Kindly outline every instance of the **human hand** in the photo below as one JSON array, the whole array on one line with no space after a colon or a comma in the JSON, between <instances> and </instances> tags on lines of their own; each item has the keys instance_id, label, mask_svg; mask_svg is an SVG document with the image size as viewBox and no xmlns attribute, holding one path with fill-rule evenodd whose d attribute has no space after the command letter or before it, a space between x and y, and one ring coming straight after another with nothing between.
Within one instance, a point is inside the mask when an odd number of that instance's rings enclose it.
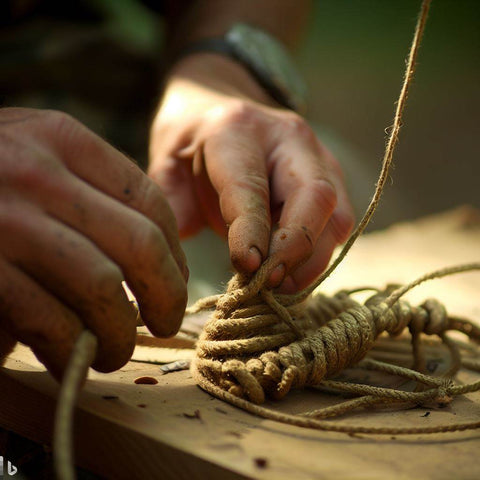
<instances>
[{"instance_id":1,"label":"human hand","mask_svg":"<svg viewBox=\"0 0 480 480\"><path fill-rule=\"evenodd\" d=\"M353 214L344 185L340 165L319 141L304 119L295 113L279 108L239 64L215 54L202 53L186 57L175 66L167 82L163 99L151 129L149 174L160 185L176 216L181 238L191 236L207 225L221 235L227 236L232 263L240 271L253 273L267 256L274 257L277 265L269 280L269 287L280 287L280 292L291 293L303 288L313 281L327 265L335 246L346 239L353 225Z\"/></svg>"},{"instance_id":2,"label":"human hand","mask_svg":"<svg viewBox=\"0 0 480 480\"><path fill-rule=\"evenodd\" d=\"M118 369L130 358L135 344L136 312L126 295L122 285L124 278L135 295L144 321L155 336L170 336L178 330L186 303L186 279L188 275L184 255L178 242L175 220L157 185L127 158L72 118L59 112L24 109L1 109L0 114L0 317L0 347L7 350L8 339L18 340L28 345L58 380L61 376L75 341L84 328L88 328L98 337L99 347L93 367L104 372Z\"/></svg>"}]
</instances>

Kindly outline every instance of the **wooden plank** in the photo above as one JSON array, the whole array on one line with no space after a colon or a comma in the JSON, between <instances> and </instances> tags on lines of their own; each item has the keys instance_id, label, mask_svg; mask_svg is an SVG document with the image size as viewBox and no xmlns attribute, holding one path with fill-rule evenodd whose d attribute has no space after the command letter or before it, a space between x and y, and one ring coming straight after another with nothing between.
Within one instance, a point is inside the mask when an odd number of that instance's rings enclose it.
<instances>
[{"instance_id":1,"label":"wooden plank","mask_svg":"<svg viewBox=\"0 0 480 480\"><path fill-rule=\"evenodd\" d=\"M480 432L474 431L460 433L403 437L353 436L302 429L257 418L211 397L195 386L188 370L161 375L159 365L131 362L119 371L108 375L92 372L81 395L75 422L76 456L78 464L96 473L113 478L214 478L307 479L320 478L385 479L423 479L480 478L480 465L475 461L480 445ZM469 208L415 222L396 226L386 231L364 236L340 270L325 287L330 291L339 287L373 283L380 286L389 281L407 281L430 269L478 259L480 240L479 213ZM18 347L0 372L0 425L40 442L49 443L53 410L57 386L26 347ZM458 398L446 408L435 406L405 410L363 412L332 421L347 425L386 426L425 426L477 420L480 416L480 392ZM411 296L423 298L437 293L451 311L468 316L480 323L479 273L472 273L434 282ZM285 401L267 404L286 412L302 411L337 402L337 397L310 391L292 392ZM138 385L133 382L138 376L151 376L159 380L157 385ZM479 380L480 376L469 372L461 372L461 381Z\"/></svg>"}]
</instances>

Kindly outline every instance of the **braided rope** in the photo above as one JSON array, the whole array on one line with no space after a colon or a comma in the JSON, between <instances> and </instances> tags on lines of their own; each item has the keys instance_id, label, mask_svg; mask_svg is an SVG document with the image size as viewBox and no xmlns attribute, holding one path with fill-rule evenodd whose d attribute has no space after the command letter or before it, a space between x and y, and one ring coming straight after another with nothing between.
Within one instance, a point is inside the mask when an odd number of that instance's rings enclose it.
<instances>
[{"instance_id":1,"label":"braided rope","mask_svg":"<svg viewBox=\"0 0 480 480\"><path fill-rule=\"evenodd\" d=\"M405 286L378 291L362 304L354 300L351 292L341 291L330 297L320 294L298 304L281 305L278 296L267 297L274 306L266 305L264 290L256 293L249 288L237 288L245 280L238 274L230 283L225 294L220 297L215 311L207 323L198 342L192 369L195 381L208 392L226 401L263 417L301 426L353 433L382 433L386 434L429 433L456 431L479 427L480 423L447 425L431 428L400 428L330 427L309 419L338 416L359 408L405 403L420 404L431 401L447 405L455 396L480 390L480 381L464 385L456 384L452 378L461 366L480 371L480 363L467 359L462 359L458 345L447 336L447 332L455 330L465 334L472 340L480 343L480 328L467 320L449 316L444 306L434 298L414 307L400 297L423 281L473 270L480 270L480 262L443 269L425 275ZM451 361L449 370L440 378L399 366L364 358L373 347L378 336L385 332L393 336L400 335L408 327L414 341L413 356L415 365L424 364L418 360L424 356L422 345L419 340L421 334L437 337L447 346ZM361 395L358 398L296 417L259 407L267 398L282 399L291 388L318 387ZM346 368L356 366L396 375L417 382L417 390L412 392L328 380ZM289 315L289 322L283 322L283 314ZM296 336L295 330L300 330L302 335ZM269 269L264 269L266 279Z\"/></svg>"}]
</instances>

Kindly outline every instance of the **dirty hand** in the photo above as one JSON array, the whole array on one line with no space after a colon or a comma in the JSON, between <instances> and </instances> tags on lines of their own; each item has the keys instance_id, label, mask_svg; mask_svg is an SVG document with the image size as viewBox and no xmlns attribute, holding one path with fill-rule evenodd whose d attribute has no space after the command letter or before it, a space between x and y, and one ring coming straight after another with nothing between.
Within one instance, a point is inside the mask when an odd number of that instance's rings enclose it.
<instances>
[{"instance_id":1,"label":"dirty hand","mask_svg":"<svg viewBox=\"0 0 480 480\"><path fill-rule=\"evenodd\" d=\"M9 343L18 340L30 346L37 356L57 378L61 377L75 340L84 328L89 328L99 339L99 349L93 367L101 371L110 371L121 367L131 356L135 341L136 311L128 300L122 286L124 278L137 298L143 319L153 333L160 336L172 335L179 328L186 302L186 270L185 259L178 242L175 220L157 185L128 159L71 117L59 112L24 109L0 109L0 337L0 347L5 355Z\"/></svg>"},{"instance_id":2,"label":"dirty hand","mask_svg":"<svg viewBox=\"0 0 480 480\"><path fill-rule=\"evenodd\" d=\"M353 214L345 189L339 164L317 138L304 119L295 113L279 108L240 65L216 54L200 53L183 58L171 71L160 106L151 130L149 175L157 181L169 202L177 219L181 238L194 234L207 225L228 239L232 264L241 272L255 272L267 256L273 256L277 265L269 280L269 287L280 287L280 291L291 293L307 286L326 267L335 246L345 240L353 225Z\"/></svg>"}]
</instances>

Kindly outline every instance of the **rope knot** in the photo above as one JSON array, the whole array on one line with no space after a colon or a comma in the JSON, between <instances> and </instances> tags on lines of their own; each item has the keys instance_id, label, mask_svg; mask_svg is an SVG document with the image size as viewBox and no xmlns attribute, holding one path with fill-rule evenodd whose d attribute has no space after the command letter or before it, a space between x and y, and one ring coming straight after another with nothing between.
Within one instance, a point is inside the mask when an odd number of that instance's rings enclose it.
<instances>
[{"instance_id":1,"label":"rope knot","mask_svg":"<svg viewBox=\"0 0 480 480\"><path fill-rule=\"evenodd\" d=\"M440 336L449 329L450 323L446 309L440 302L435 299L428 299L420 306L413 310L413 319L409 326L410 330L413 334L424 333L428 335L436 335Z\"/></svg>"},{"instance_id":2,"label":"rope knot","mask_svg":"<svg viewBox=\"0 0 480 480\"><path fill-rule=\"evenodd\" d=\"M440 386L437 391L437 394L435 398L435 402L437 402L439 406L446 406L452 402L453 398L454 397L450 394L450 390L451 389L446 386Z\"/></svg>"}]
</instances>

